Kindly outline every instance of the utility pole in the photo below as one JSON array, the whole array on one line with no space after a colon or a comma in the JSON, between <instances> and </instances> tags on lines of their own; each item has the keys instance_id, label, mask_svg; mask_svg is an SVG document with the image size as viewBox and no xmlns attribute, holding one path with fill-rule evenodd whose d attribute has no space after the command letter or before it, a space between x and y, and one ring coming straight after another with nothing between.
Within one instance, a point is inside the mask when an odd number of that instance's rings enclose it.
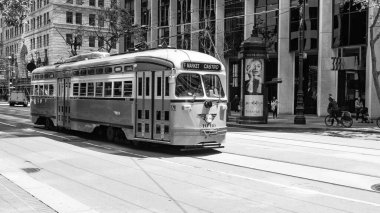
<instances>
[{"instance_id":1,"label":"utility pole","mask_svg":"<svg viewBox=\"0 0 380 213\"><path fill-rule=\"evenodd\" d=\"M299 0L299 14L300 18L299 29L298 48L299 54L299 80L297 94L297 98L296 115L294 119L294 124L306 124L306 119L304 115L304 106L303 79L303 68L304 46L304 26L305 12L305 0Z\"/></svg>"}]
</instances>

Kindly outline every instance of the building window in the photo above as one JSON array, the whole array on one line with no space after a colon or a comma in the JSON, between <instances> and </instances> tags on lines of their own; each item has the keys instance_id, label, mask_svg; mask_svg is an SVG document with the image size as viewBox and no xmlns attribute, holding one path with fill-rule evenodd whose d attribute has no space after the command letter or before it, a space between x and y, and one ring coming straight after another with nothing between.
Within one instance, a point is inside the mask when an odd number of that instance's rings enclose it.
<instances>
[{"instance_id":1,"label":"building window","mask_svg":"<svg viewBox=\"0 0 380 213\"><path fill-rule=\"evenodd\" d=\"M89 47L95 47L95 36L89 36Z\"/></svg>"},{"instance_id":2,"label":"building window","mask_svg":"<svg viewBox=\"0 0 380 213\"><path fill-rule=\"evenodd\" d=\"M70 4L73 4L73 0L67 0L66 2Z\"/></svg>"},{"instance_id":3,"label":"building window","mask_svg":"<svg viewBox=\"0 0 380 213\"><path fill-rule=\"evenodd\" d=\"M202 52L212 55L214 55L215 51L215 47L212 45L215 44L215 8L216 10L215 0L200 0L199 17L200 22L199 25L199 29L202 30L206 30L199 33L199 51Z\"/></svg>"},{"instance_id":4,"label":"building window","mask_svg":"<svg viewBox=\"0 0 380 213\"><path fill-rule=\"evenodd\" d=\"M98 7L104 7L104 0L98 0Z\"/></svg>"},{"instance_id":5,"label":"building window","mask_svg":"<svg viewBox=\"0 0 380 213\"><path fill-rule=\"evenodd\" d=\"M168 0L159 0L158 4L159 10L158 18L159 20L159 26L168 26L169 24L169 9L170 1Z\"/></svg>"},{"instance_id":6,"label":"building window","mask_svg":"<svg viewBox=\"0 0 380 213\"><path fill-rule=\"evenodd\" d=\"M83 4L83 0L76 0L76 4L78 5L82 5Z\"/></svg>"},{"instance_id":7,"label":"building window","mask_svg":"<svg viewBox=\"0 0 380 213\"><path fill-rule=\"evenodd\" d=\"M104 27L104 17L101 15L99 15L98 18L99 19L98 22L98 26L100 27Z\"/></svg>"},{"instance_id":8,"label":"building window","mask_svg":"<svg viewBox=\"0 0 380 213\"><path fill-rule=\"evenodd\" d=\"M90 14L89 17L89 25L91 26L95 26L95 14Z\"/></svg>"},{"instance_id":9,"label":"building window","mask_svg":"<svg viewBox=\"0 0 380 213\"><path fill-rule=\"evenodd\" d=\"M76 24L77 24L81 25L82 23L82 13L76 13Z\"/></svg>"},{"instance_id":10,"label":"building window","mask_svg":"<svg viewBox=\"0 0 380 213\"><path fill-rule=\"evenodd\" d=\"M67 44L71 44L72 42L72 34L66 34L66 42Z\"/></svg>"},{"instance_id":11,"label":"building window","mask_svg":"<svg viewBox=\"0 0 380 213\"><path fill-rule=\"evenodd\" d=\"M66 23L73 23L73 13L68 11L66 13Z\"/></svg>"},{"instance_id":12,"label":"building window","mask_svg":"<svg viewBox=\"0 0 380 213\"><path fill-rule=\"evenodd\" d=\"M150 15L150 11L148 9L148 0L141 0L141 25L149 25L150 17L149 19Z\"/></svg>"},{"instance_id":13,"label":"building window","mask_svg":"<svg viewBox=\"0 0 380 213\"><path fill-rule=\"evenodd\" d=\"M278 32L278 0L263 0L261 1L255 1L255 13L258 15L255 15L255 26L259 36L265 39L266 44L268 52L277 52Z\"/></svg>"},{"instance_id":14,"label":"building window","mask_svg":"<svg viewBox=\"0 0 380 213\"><path fill-rule=\"evenodd\" d=\"M318 40L318 13L319 5L318 7L319 0L309 0L305 6L304 33L305 37L304 38L304 50L316 50L319 44L313 41ZM290 51L295 51L299 50L298 45L299 29L300 23L299 4L298 0L291 0L290 21Z\"/></svg>"},{"instance_id":15,"label":"building window","mask_svg":"<svg viewBox=\"0 0 380 213\"><path fill-rule=\"evenodd\" d=\"M102 37L98 37L98 46L99 48L103 48L104 46L104 38Z\"/></svg>"},{"instance_id":16,"label":"building window","mask_svg":"<svg viewBox=\"0 0 380 213\"><path fill-rule=\"evenodd\" d=\"M95 6L95 0L89 0L89 6Z\"/></svg>"},{"instance_id":17,"label":"building window","mask_svg":"<svg viewBox=\"0 0 380 213\"><path fill-rule=\"evenodd\" d=\"M177 23L179 24L177 27L177 48L184 49L190 49L191 47L191 38L190 40L191 34L191 23L190 25L191 19L191 0L185 0L183 1L179 1L177 4Z\"/></svg>"},{"instance_id":18,"label":"building window","mask_svg":"<svg viewBox=\"0 0 380 213\"><path fill-rule=\"evenodd\" d=\"M333 38L332 47L338 47L354 45L362 45L366 44L367 30L367 14L368 10L366 8L362 9L361 3L355 3L352 1L334 0L333 11Z\"/></svg>"}]
</instances>

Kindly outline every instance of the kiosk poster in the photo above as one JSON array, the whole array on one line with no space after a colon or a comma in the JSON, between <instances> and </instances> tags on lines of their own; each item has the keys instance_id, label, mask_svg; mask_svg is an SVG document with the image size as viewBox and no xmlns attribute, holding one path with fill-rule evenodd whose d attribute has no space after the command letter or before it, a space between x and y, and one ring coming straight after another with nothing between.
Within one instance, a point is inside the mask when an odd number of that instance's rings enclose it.
<instances>
[{"instance_id":1,"label":"kiosk poster","mask_svg":"<svg viewBox=\"0 0 380 213\"><path fill-rule=\"evenodd\" d=\"M245 60L245 67L244 74L245 72L244 83L245 108L244 110L245 116L252 116L256 117L259 116L263 116L263 109L264 105L263 100L264 99L263 94L263 90L262 85L263 81L264 59L254 59L250 58Z\"/></svg>"}]
</instances>

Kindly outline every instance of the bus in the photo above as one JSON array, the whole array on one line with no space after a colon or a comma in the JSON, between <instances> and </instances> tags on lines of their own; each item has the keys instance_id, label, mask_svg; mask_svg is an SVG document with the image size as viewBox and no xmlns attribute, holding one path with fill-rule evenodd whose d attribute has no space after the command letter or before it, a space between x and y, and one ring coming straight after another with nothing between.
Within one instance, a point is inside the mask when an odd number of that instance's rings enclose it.
<instances>
[{"instance_id":1,"label":"bus","mask_svg":"<svg viewBox=\"0 0 380 213\"><path fill-rule=\"evenodd\" d=\"M227 116L226 72L222 63L212 56L199 52L177 49L153 49L144 51L113 55L108 53L96 52L74 56L61 63L37 68L32 73L31 85L32 89L30 106L32 122L37 125L43 125L48 129L62 129L79 131L104 136L107 141L123 141L137 145L142 142L164 144L178 146L184 149L223 148L227 130L226 124Z\"/></svg>"}]
</instances>

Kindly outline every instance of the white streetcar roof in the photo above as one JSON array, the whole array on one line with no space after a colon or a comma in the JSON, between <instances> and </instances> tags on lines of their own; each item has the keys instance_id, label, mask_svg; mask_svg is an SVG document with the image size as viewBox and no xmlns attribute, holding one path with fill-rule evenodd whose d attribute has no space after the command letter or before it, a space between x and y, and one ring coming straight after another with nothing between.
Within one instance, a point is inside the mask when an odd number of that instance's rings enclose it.
<instances>
[{"instance_id":1,"label":"white streetcar roof","mask_svg":"<svg viewBox=\"0 0 380 213\"><path fill-rule=\"evenodd\" d=\"M57 64L38 68L33 71L33 73L38 73L51 71L64 70L70 70L85 67L107 66L111 66L115 64L128 63L134 63L135 59L139 57L149 57L166 60L174 64L175 69L182 69L182 62L196 62L201 63L220 64L223 72L224 68L223 64L218 60L212 56L200 52L188 50L176 49L153 49L144 51L136 52L110 56L102 58L86 60L70 63Z\"/></svg>"}]
</instances>

